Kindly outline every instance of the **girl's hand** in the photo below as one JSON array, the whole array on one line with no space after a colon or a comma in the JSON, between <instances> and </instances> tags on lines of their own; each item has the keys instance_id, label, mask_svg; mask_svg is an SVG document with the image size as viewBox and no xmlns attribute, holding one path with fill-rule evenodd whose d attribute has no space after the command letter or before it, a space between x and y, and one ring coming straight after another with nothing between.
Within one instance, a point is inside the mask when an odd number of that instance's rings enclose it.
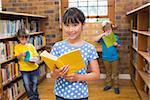
<instances>
[{"instance_id":1,"label":"girl's hand","mask_svg":"<svg viewBox=\"0 0 150 100\"><path fill-rule=\"evenodd\" d=\"M66 75L65 77L68 81L72 82L76 81L80 81L80 74L72 73L74 74Z\"/></svg>"},{"instance_id":2,"label":"girl's hand","mask_svg":"<svg viewBox=\"0 0 150 100\"><path fill-rule=\"evenodd\" d=\"M114 46L117 46L119 44L116 42L114 42Z\"/></svg>"},{"instance_id":3,"label":"girl's hand","mask_svg":"<svg viewBox=\"0 0 150 100\"><path fill-rule=\"evenodd\" d=\"M118 47L122 46L116 42L115 41L114 46Z\"/></svg>"},{"instance_id":4,"label":"girl's hand","mask_svg":"<svg viewBox=\"0 0 150 100\"><path fill-rule=\"evenodd\" d=\"M54 66L53 73L52 77L53 76L57 77L55 78L62 77L67 74L67 73L69 70L69 65L66 65L62 67L63 68L58 69L57 66Z\"/></svg>"}]
</instances>

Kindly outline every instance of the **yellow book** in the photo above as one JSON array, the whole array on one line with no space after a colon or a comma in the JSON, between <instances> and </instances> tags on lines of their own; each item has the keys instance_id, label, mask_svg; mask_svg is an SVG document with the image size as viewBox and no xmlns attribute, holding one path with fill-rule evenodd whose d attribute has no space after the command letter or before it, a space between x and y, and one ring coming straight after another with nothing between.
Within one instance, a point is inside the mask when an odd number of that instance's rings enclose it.
<instances>
[{"instance_id":1,"label":"yellow book","mask_svg":"<svg viewBox=\"0 0 150 100\"><path fill-rule=\"evenodd\" d=\"M82 68L86 67L85 66L85 64L83 60L79 49L78 49L71 51L64 54L59 57L57 57L47 52L46 50L44 51L40 54L41 58L50 69L51 70L53 70L53 68L56 64L57 68L60 68L64 66L64 65L68 65L70 66L69 70L67 74L71 74L76 72Z\"/></svg>"}]
</instances>

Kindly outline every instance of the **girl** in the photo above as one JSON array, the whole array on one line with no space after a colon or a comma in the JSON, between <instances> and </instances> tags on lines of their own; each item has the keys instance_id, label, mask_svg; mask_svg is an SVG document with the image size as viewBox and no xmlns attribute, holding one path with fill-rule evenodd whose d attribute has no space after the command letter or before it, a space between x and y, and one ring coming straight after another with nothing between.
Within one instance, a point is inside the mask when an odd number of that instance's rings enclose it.
<instances>
[{"instance_id":1,"label":"girl","mask_svg":"<svg viewBox=\"0 0 150 100\"><path fill-rule=\"evenodd\" d=\"M81 35L85 21L85 17L82 11L76 8L69 8L64 14L63 18L64 30L67 35L68 35L68 39L58 42L54 45L51 51L51 54L58 56L62 55L67 52L72 51L70 50L80 49L80 51L84 60L84 62L86 65L85 67L73 74L67 75L67 73L69 69L69 65L64 66L63 65L61 69L57 69L57 66L55 66L53 72L52 76L56 76L55 89L56 100L71 100L69 99L78 100L88 100L88 87L86 81L91 80L97 80L100 78L99 74L100 76L99 66L97 60L96 60L98 57L95 47L81 39ZM88 64L90 64L91 70L91 72L90 73L86 73Z\"/></svg>"}]
</instances>

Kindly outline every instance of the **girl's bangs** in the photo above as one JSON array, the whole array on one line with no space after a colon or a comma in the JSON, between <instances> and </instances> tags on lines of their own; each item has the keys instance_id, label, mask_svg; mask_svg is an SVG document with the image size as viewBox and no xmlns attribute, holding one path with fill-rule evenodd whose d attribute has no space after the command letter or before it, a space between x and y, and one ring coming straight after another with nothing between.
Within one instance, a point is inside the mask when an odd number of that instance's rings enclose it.
<instances>
[{"instance_id":1,"label":"girl's bangs","mask_svg":"<svg viewBox=\"0 0 150 100\"><path fill-rule=\"evenodd\" d=\"M72 24L79 23L79 20L74 16L69 16L71 17L66 17L68 18L64 19L64 23L65 25L68 24Z\"/></svg>"}]
</instances>

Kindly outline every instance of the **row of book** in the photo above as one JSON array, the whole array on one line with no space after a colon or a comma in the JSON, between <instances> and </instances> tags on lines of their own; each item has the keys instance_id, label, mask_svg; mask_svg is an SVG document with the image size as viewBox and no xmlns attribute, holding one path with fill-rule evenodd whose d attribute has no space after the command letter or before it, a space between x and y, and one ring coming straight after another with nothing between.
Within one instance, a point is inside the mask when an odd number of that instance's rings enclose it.
<instances>
[{"instance_id":1,"label":"row of book","mask_svg":"<svg viewBox=\"0 0 150 100\"><path fill-rule=\"evenodd\" d=\"M10 82L22 74L20 73L19 69L18 64L14 62L12 62L8 64L2 64L1 66L2 80L2 84L4 85Z\"/></svg>"},{"instance_id":2,"label":"row of book","mask_svg":"<svg viewBox=\"0 0 150 100\"><path fill-rule=\"evenodd\" d=\"M46 45L46 40L45 36L41 35L37 36L34 36L29 38L29 43L32 43L35 47L37 49L41 47Z\"/></svg>"},{"instance_id":3,"label":"row of book","mask_svg":"<svg viewBox=\"0 0 150 100\"><path fill-rule=\"evenodd\" d=\"M13 58L14 46L18 43L15 41L7 41L5 42L0 42L0 62L2 62L8 59Z\"/></svg>"},{"instance_id":4,"label":"row of book","mask_svg":"<svg viewBox=\"0 0 150 100\"><path fill-rule=\"evenodd\" d=\"M137 33L133 33L132 35L133 41L132 40L133 44L133 47L137 49L138 47L138 34Z\"/></svg>"},{"instance_id":5,"label":"row of book","mask_svg":"<svg viewBox=\"0 0 150 100\"><path fill-rule=\"evenodd\" d=\"M15 36L17 31L22 28L26 28L26 29L30 31L28 32L39 32L40 30L40 22L38 21L32 20L27 22L26 20L22 19L18 20L0 20L0 36Z\"/></svg>"},{"instance_id":6,"label":"row of book","mask_svg":"<svg viewBox=\"0 0 150 100\"><path fill-rule=\"evenodd\" d=\"M21 28L25 25L23 25L23 20L12 20L14 21L8 20L0 20L0 36L15 36L17 31L19 31L17 30Z\"/></svg>"},{"instance_id":7,"label":"row of book","mask_svg":"<svg viewBox=\"0 0 150 100\"><path fill-rule=\"evenodd\" d=\"M6 89L3 93L4 100L15 100L15 97L16 99L18 95L22 94L25 90L23 84L23 80L20 80L14 83Z\"/></svg>"}]
</instances>

